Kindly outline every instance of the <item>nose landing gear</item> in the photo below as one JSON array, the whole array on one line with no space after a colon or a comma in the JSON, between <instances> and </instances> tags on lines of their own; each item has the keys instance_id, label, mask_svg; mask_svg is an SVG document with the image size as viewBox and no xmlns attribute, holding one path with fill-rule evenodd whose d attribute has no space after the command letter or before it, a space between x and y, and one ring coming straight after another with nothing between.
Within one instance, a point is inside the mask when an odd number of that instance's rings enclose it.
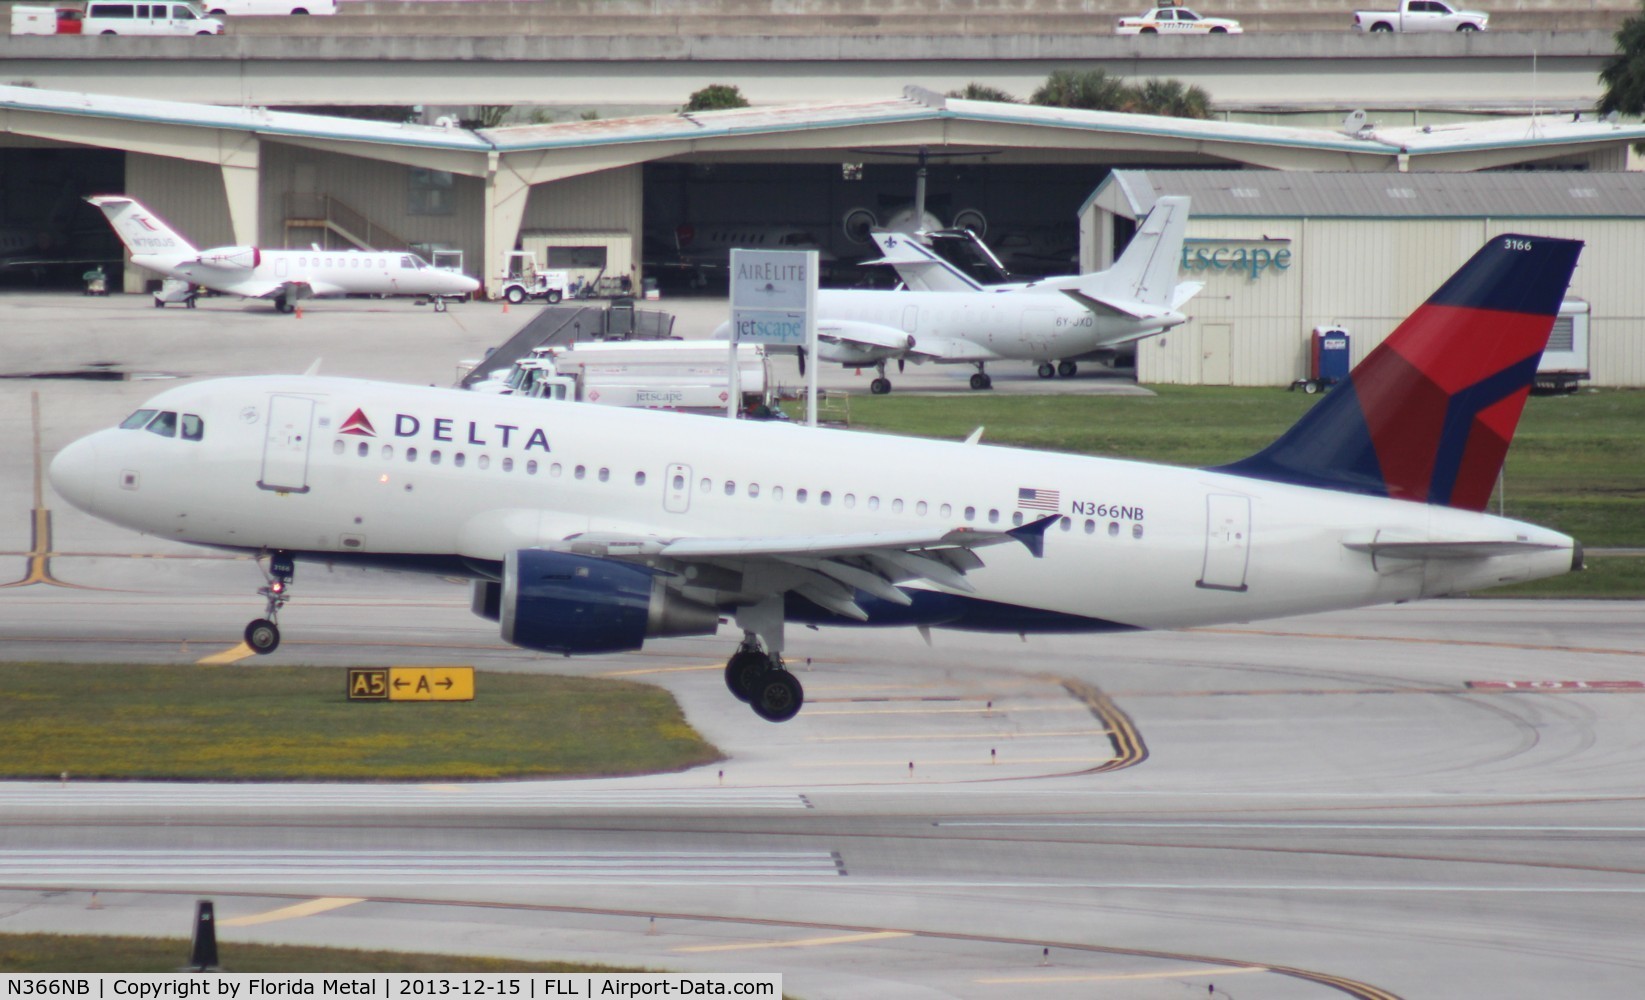
<instances>
[{"instance_id":1,"label":"nose landing gear","mask_svg":"<svg viewBox=\"0 0 1645 1000\"><path fill-rule=\"evenodd\" d=\"M294 578L294 561L291 555L285 552L274 552L271 557L266 575L267 583L256 592L267 599L264 617L252 620L244 630L244 642L257 654L265 655L274 652L280 644L280 633L277 623L278 611L290 599L289 590Z\"/></svg>"}]
</instances>

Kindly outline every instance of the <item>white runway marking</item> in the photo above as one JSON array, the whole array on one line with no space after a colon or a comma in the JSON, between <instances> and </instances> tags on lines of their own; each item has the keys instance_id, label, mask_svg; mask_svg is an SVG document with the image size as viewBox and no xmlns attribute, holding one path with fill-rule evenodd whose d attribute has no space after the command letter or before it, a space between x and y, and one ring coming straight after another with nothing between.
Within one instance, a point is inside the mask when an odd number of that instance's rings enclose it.
<instances>
[{"instance_id":1,"label":"white runway marking","mask_svg":"<svg viewBox=\"0 0 1645 1000\"><path fill-rule=\"evenodd\" d=\"M943 827L968 827L1029 829L1094 828L1163 830L1233 829L1276 830L1457 832L1576 833L1645 833L1645 827L1635 826L1498 825L1484 824L1368 823L1318 822L1272 822L1268 821L1226 822L1181 821L1175 822L1086 821L1065 820L1061 821L939 821L933 825Z\"/></svg>"},{"instance_id":2,"label":"white runway marking","mask_svg":"<svg viewBox=\"0 0 1645 1000\"><path fill-rule=\"evenodd\" d=\"M360 885L460 884L502 882L513 885L586 883L642 885L771 881L802 883L841 878L846 873L836 853L823 851L793 852L732 851L704 852L598 851L562 852L475 852L380 850L312 851L202 850L0 850L0 883L47 883L55 885L133 886L169 884L201 879L230 880L243 885L340 883Z\"/></svg>"}]
</instances>

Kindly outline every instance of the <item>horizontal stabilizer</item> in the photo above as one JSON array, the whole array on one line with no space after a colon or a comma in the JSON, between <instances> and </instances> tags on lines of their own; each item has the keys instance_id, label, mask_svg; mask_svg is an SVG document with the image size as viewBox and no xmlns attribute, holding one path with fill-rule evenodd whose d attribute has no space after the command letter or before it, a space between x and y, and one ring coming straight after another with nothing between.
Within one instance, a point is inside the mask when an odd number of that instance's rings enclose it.
<instances>
[{"instance_id":1,"label":"horizontal stabilizer","mask_svg":"<svg viewBox=\"0 0 1645 1000\"><path fill-rule=\"evenodd\" d=\"M1435 559L1477 559L1558 549L1560 545L1519 540L1454 540L1450 541L1396 541L1344 542L1344 547L1353 551L1364 552L1376 558L1394 558L1420 560Z\"/></svg>"}]
</instances>

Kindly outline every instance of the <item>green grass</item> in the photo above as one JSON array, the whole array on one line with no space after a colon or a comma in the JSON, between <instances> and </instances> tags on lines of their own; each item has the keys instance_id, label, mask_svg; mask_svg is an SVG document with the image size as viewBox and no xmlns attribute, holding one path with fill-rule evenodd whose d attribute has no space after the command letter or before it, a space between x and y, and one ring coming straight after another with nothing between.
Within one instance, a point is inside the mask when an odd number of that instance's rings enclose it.
<instances>
[{"instance_id":1,"label":"green grass","mask_svg":"<svg viewBox=\"0 0 1645 1000\"><path fill-rule=\"evenodd\" d=\"M296 946L276 946L227 942L219 935L219 957L223 971L239 973L506 973L510 972L597 973L631 972L644 970L562 963L528 962L486 957L438 955ZM189 960L191 946L187 939L41 934L0 934L0 973L174 973Z\"/></svg>"},{"instance_id":2,"label":"green grass","mask_svg":"<svg viewBox=\"0 0 1645 1000\"><path fill-rule=\"evenodd\" d=\"M478 673L474 702L347 702L344 668L153 666L0 663L0 733L0 778L55 778L65 771L75 778L259 780L464 780L530 776L562 778L649 773L687 768L720 759L719 751L688 726L672 696L658 688L624 681L501 673Z\"/></svg>"},{"instance_id":3,"label":"green grass","mask_svg":"<svg viewBox=\"0 0 1645 1000\"><path fill-rule=\"evenodd\" d=\"M992 443L1192 466L1214 465L1240 459L1266 446L1321 398L1272 388L1158 386L1154 397L1072 395L852 396L852 427L960 440L979 425L986 427L984 439ZM1555 528L1579 539L1588 547L1645 547L1645 391L1590 390L1567 396L1530 398L1504 469L1505 502L1501 509L1507 516ZM1645 560L1614 559L1594 564L1593 572L1491 593L1645 597Z\"/></svg>"}]
</instances>

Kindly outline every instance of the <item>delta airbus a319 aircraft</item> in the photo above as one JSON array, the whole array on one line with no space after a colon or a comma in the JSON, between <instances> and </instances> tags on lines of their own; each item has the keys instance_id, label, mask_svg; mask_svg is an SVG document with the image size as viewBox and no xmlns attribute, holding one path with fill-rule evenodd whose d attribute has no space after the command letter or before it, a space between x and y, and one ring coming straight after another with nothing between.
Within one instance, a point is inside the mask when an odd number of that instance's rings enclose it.
<instances>
[{"instance_id":1,"label":"delta airbus a319 aircraft","mask_svg":"<svg viewBox=\"0 0 1645 1000\"><path fill-rule=\"evenodd\" d=\"M1417 599L1555 575L1581 567L1581 547L1568 535L1484 513L1582 244L1507 234L1493 239L1272 446L1226 467L1198 469L762 422L725 420L335 378L267 376L210 380L160 393L119 425L70 443L50 464L52 485L78 508L155 536L271 556L266 611L245 630L251 648L272 653L296 560L376 565L471 577L475 613L498 621L504 641L565 656L637 650L649 637L711 635L728 618L744 636L725 668L726 686L767 720L791 719L804 699L799 681L783 667L786 622L1019 632L1105 632L1205 625Z\"/></svg>"},{"instance_id":2,"label":"delta airbus a319 aircraft","mask_svg":"<svg viewBox=\"0 0 1645 1000\"><path fill-rule=\"evenodd\" d=\"M122 196L92 196L85 200L101 209L130 252L133 263L160 274L228 294L272 300L279 311L291 313L300 299L355 294L428 297L442 311L446 299L469 297L479 289L479 281L456 272L432 268L418 255L403 251L323 250L266 250L248 245L199 250L136 200Z\"/></svg>"}]
</instances>

